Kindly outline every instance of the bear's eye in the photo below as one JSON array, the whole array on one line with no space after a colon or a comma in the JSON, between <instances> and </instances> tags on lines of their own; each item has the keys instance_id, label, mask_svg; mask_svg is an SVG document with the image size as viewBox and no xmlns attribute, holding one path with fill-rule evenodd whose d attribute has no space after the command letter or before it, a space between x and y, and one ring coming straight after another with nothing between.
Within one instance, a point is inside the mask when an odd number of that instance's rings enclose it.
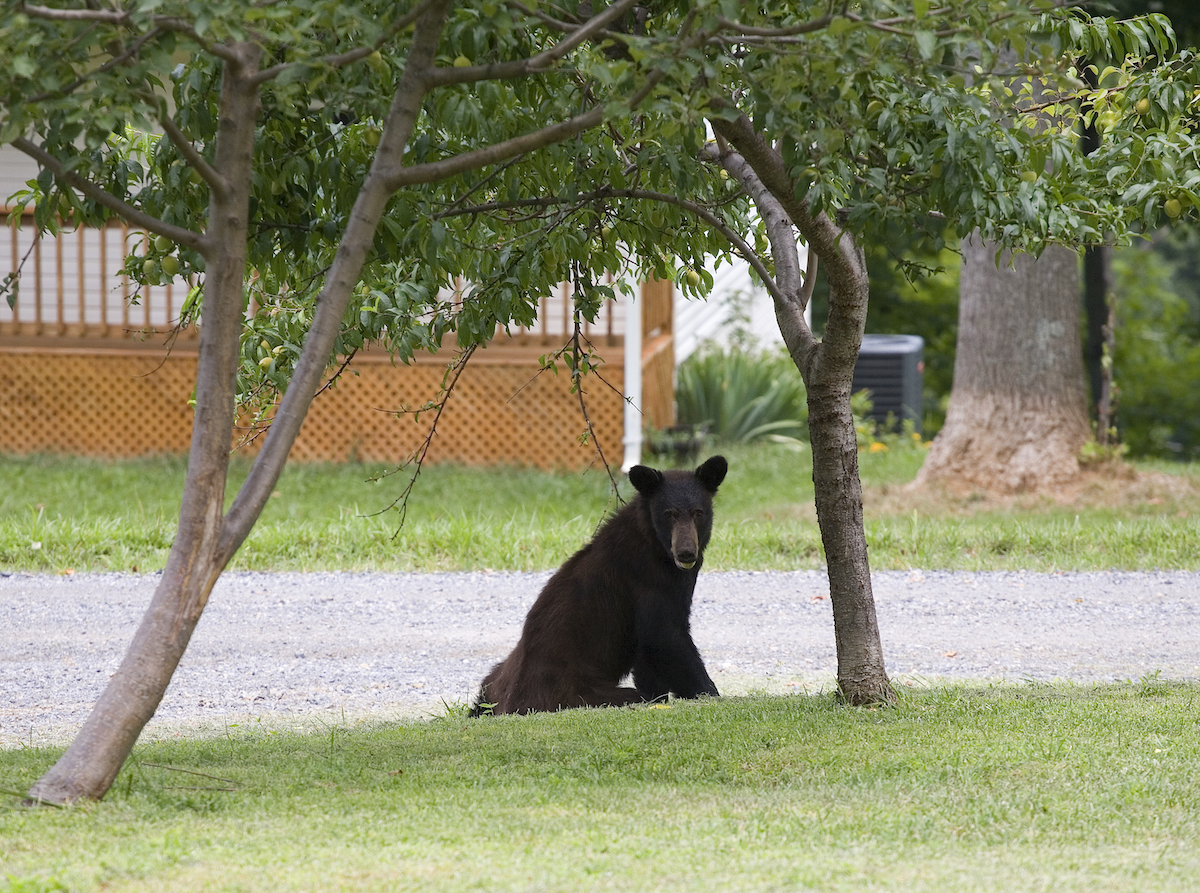
<instances>
[{"instance_id":1,"label":"bear's eye","mask_svg":"<svg viewBox=\"0 0 1200 893\"><path fill-rule=\"evenodd\" d=\"M694 519L699 520L706 516L706 510L699 508L692 510L692 515Z\"/></svg>"},{"instance_id":2,"label":"bear's eye","mask_svg":"<svg viewBox=\"0 0 1200 893\"><path fill-rule=\"evenodd\" d=\"M679 512L673 509L667 509L664 513L666 518L671 521L677 520Z\"/></svg>"}]
</instances>

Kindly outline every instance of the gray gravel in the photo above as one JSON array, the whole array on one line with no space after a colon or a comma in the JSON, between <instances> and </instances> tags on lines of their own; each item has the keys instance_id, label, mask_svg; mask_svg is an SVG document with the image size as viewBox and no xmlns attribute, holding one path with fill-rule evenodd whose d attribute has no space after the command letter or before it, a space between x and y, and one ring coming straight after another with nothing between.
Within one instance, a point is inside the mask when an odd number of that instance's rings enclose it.
<instances>
[{"instance_id":1,"label":"gray gravel","mask_svg":"<svg viewBox=\"0 0 1200 893\"><path fill-rule=\"evenodd\" d=\"M249 720L306 724L441 714L447 705L468 701L486 670L515 644L524 615L549 573L377 574L228 573L222 576L148 734L171 736L183 728L213 730ZM1200 679L1200 574L1107 572L1052 575L1025 573L884 572L874 575L875 596L889 672L900 685L947 679L1097 682L1134 679L1158 672L1162 679ZM120 659L153 592L157 575L77 575L69 577L0 574L0 747L61 741L76 731ZM822 572L714 572L701 575L693 617L693 635L719 688L726 693L828 690L834 683L836 664L827 579Z\"/></svg>"}]
</instances>

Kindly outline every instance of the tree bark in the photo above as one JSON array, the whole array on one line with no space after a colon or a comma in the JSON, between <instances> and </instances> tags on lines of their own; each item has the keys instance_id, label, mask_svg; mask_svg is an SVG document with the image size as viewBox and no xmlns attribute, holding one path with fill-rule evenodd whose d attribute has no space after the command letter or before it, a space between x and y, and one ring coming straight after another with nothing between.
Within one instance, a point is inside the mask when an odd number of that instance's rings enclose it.
<instances>
[{"instance_id":1,"label":"tree bark","mask_svg":"<svg viewBox=\"0 0 1200 893\"><path fill-rule=\"evenodd\" d=\"M897 699L886 672L873 595L863 517L861 482L857 459L857 440L850 404L852 378L865 326L869 289L864 253L850 235L824 214L814 217L796 196L796 188L777 150L744 117L734 122L712 118L713 130L739 151L718 153L718 159L752 196L766 225L775 264L775 281L769 284L782 336L806 386L817 517L825 549L838 657L838 682L841 695L848 704L892 703ZM796 230L823 265L830 285L830 315L823 340L817 342L802 315L811 292L815 264L801 282L796 246Z\"/></svg>"},{"instance_id":2,"label":"tree bark","mask_svg":"<svg viewBox=\"0 0 1200 893\"><path fill-rule=\"evenodd\" d=\"M1080 336L1078 254L1068 249L1052 246L1038 260L1024 254L1001 253L998 264L996 247L974 236L963 243L959 328L953 386L945 426L935 439L914 486L936 484L955 490L978 490L1002 493L1035 492L1073 482L1079 475L1078 455L1089 434Z\"/></svg>"},{"instance_id":3,"label":"tree bark","mask_svg":"<svg viewBox=\"0 0 1200 893\"><path fill-rule=\"evenodd\" d=\"M255 132L260 101L257 77L260 49L252 43L229 48L223 74L214 168L221 180L211 191L207 240L207 262L193 431L178 528L163 575L126 655L68 751L28 791L29 800L62 804L81 799L101 799L111 786L144 727L159 706L218 577L251 530L278 479L328 360L347 302L363 266L392 187L391 183L417 118L449 2L431 4L421 18L371 172L363 186L318 303L317 313L293 377L262 450L227 516L222 515L235 411L235 391L241 329Z\"/></svg>"},{"instance_id":4,"label":"tree bark","mask_svg":"<svg viewBox=\"0 0 1200 893\"><path fill-rule=\"evenodd\" d=\"M1086 247L1084 254L1084 306L1086 325L1084 355L1092 406L1096 422L1096 441L1101 446L1108 446L1113 412L1112 390L1113 316L1114 307L1111 297L1111 248L1104 246Z\"/></svg>"},{"instance_id":5,"label":"tree bark","mask_svg":"<svg viewBox=\"0 0 1200 893\"><path fill-rule=\"evenodd\" d=\"M859 473L857 437L850 405L852 378L865 326L869 290L864 253L846 233L839 241L840 251L832 257L821 255L830 285L830 313L824 338L804 377L807 394L816 511L826 556L838 659L838 684L844 698L851 704L895 701L895 694L887 677L874 604L863 515L861 478Z\"/></svg>"},{"instance_id":6,"label":"tree bark","mask_svg":"<svg viewBox=\"0 0 1200 893\"><path fill-rule=\"evenodd\" d=\"M1111 425L1112 346L1111 248L1104 246L1091 246L1084 249L1083 264L1084 275L1083 300L1086 329L1085 345L1083 354L1091 400L1090 409L1097 421L1096 438L1100 446L1106 446ZM1094 120L1081 128L1080 148L1084 155L1089 155L1100 147L1101 136ZM1095 68L1089 66L1081 66L1084 78L1094 90L1098 85ZM1087 103L1081 110L1086 112L1095 110ZM1106 351L1110 361L1105 361Z\"/></svg>"},{"instance_id":7,"label":"tree bark","mask_svg":"<svg viewBox=\"0 0 1200 893\"><path fill-rule=\"evenodd\" d=\"M249 189L259 95L251 80L258 67L259 48L250 43L231 47L238 60L225 63L221 87L220 118L214 164L223 184L211 192L208 230L211 238L203 308L194 423L178 529L161 580L122 663L109 682L82 729L67 751L29 791L30 800L64 804L81 798L98 799L110 788L145 724L151 719L189 642L215 581L230 556L218 550L233 422L248 222Z\"/></svg>"}]
</instances>

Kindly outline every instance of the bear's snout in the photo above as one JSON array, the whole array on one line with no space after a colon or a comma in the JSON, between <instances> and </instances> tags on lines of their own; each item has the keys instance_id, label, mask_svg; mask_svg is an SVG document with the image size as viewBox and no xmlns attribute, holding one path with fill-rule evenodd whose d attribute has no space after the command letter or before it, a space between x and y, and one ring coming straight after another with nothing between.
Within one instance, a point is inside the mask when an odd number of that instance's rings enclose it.
<instances>
[{"instance_id":1,"label":"bear's snout","mask_svg":"<svg viewBox=\"0 0 1200 893\"><path fill-rule=\"evenodd\" d=\"M678 567L685 570L689 570L694 567L699 557L699 546L697 532L694 522L678 523L672 528L671 542L673 559Z\"/></svg>"}]
</instances>

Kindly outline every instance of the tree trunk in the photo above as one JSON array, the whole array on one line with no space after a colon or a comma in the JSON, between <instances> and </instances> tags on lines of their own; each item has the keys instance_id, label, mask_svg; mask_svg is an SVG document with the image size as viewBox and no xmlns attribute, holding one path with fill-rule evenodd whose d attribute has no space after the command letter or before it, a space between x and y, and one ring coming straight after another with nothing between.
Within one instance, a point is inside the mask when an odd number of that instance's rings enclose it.
<instances>
[{"instance_id":1,"label":"tree trunk","mask_svg":"<svg viewBox=\"0 0 1200 893\"><path fill-rule=\"evenodd\" d=\"M830 315L823 341L807 371L801 368L807 391L816 511L826 555L838 658L838 685L843 696L851 705L895 701L895 695L886 673L874 602L863 516L861 479L859 475L857 437L850 405L852 378L864 331L869 292L865 256L848 234L839 239L839 253L834 262L825 264L830 285Z\"/></svg>"},{"instance_id":2,"label":"tree trunk","mask_svg":"<svg viewBox=\"0 0 1200 893\"><path fill-rule=\"evenodd\" d=\"M1111 296L1111 247L1095 246L1084 250L1084 305L1086 324L1086 340L1084 350L1084 359L1090 388L1091 406L1096 422L1096 441L1101 446L1109 445L1110 431L1113 427L1112 368L1114 307Z\"/></svg>"},{"instance_id":3,"label":"tree trunk","mask_svg":"<svg viewBox=\"0 0 1200 893\"><path fill-rule=\"evenodd\" d=\"M80 798L99 799L109 789L144 726L153 715L188 644L218 576L231 555L219 552L225 489L235 407L235 376L238 362L248 220L249 191L259 94L251 79L257 70L259 49L250 43L230 48L239 59L225 63L221 89L220 118L214 164L226 187L212 189L208 230L211 253L205 285L193 431L178 528L166 566L151 603L122 662L68 750L29 791L30 799L63 804Z\"/></svg>"},{"instance_id":4,"label":"tree trunk","mask_svg":"<svg viewBox=\"0 0 1200 893\"><path fill-rule=\"evenodd\" d=\"M259 49L251 43L228 48L237 60L226 60L222 84L219 127L214 166L222 181L212 189L206 245L208 249L194 423L178 530L161 580L124 659L65 755L28 791L30 800L63 804L79 799L99 799L106 793L164 695L218 577L251 530L280 475L329 358L347 302L362 269L419 112L449 2L431 3L421 17L375 160L360 193L317 305L317 312L294 375L260 453L227 516L223 516L226 479L234 421L236 372L238 367L255 131L260 98L256 81Z\"/></svg>"},{"instance_id":5,"label":"tree trunk","mask_svg":"<svg viewBox=\"0 0 1200 893\"><path fill-rule=\"evenodd\" d=\"M953 386L945 426L935 439L914 486L937 484L956 490L979 490L1003 493L1033 492L1068 484L1079 476L1078 454L1089 436L1080 336L1078 254L1068 249L1051 246L1040 258L1002 253L997 264L995 246L981 241L977 235L963 243L959 328Z\"/></svg>"},{"instance_id":6,"label":"tree trunk","mask_svg":"<svg viewBox=\"0 0 1200 893\"><path fill-rule=\"evenodd\" d=\"M1084 277L1083 300L1086 328L1084 358L1091 400L1090 409L1097 423L1096 434L1097 442L1102 446L1108 445L1111 422L1112 348L1111 254L1112 249L1106 246L1091 246L1084 249L1083 261ZM1083 126L1080 137L1080 148L1084 155L1089 155L1100 147L1101 136L1094 120ZM1093 90L1098 87L1095 67L1080 66L1085 79ZM1080 111L1095 111L1091 104L1085 104Z\"/></svg>"},{"instance_id":7,"label":"tree trunk","mask_svg":"<svg viewBox=\"0 0 1200 893\"><path fill-rule=\"evenodd\" d=\"M787 173L780 154L742 117L736 122L712 119L713 130L736 147L741 155L725 152L718 159L753 197L769 234L776 281L769 284L782 336L806 386L815 491L815 506L826 554L838 658L838 685L845 702L854 705L895 702L896 697L886 672L873 595L863 517L861 481L857 459L857 440L850 406L851 384L865 325L869 293L865 256L852 237L824 214L812 217ZM818 342L802 318L812 288L815 263L801 281L796 246L797 229L811 252L820 258L830 284L830 314L823 340Z\"/></svg>"}]
</instances>

